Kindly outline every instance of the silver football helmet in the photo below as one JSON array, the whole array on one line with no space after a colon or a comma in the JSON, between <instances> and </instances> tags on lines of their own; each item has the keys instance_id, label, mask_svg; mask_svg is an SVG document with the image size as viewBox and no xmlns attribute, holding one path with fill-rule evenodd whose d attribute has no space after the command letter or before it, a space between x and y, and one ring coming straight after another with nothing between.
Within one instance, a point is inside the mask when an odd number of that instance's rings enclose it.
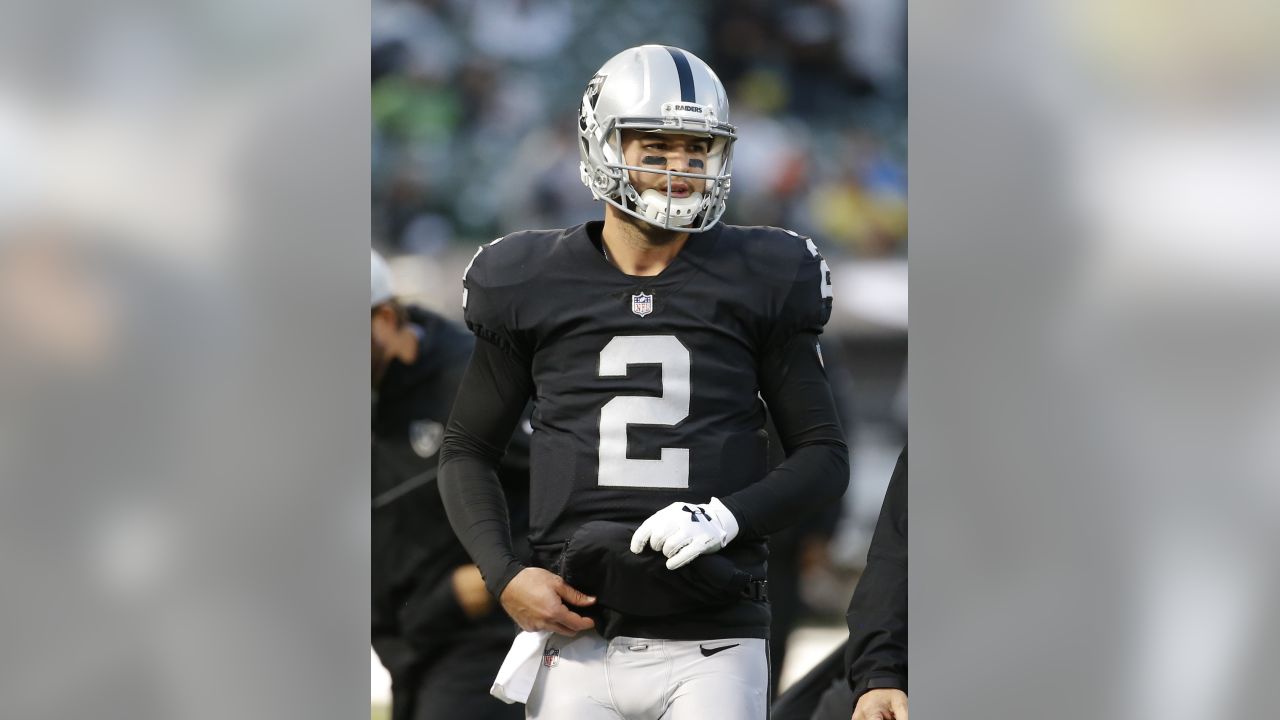
<instances>
[{"instance_id":1,"label":"silver football helmet","mask_svg":"<svg viewBox=\"0 0 1280 720\"><path fill-rule=\"evenodd\" d=\"M693 233L711 229L723 215L730 187L732 147L736 137L734 127L728 123L729 105L724 87L710 67L696 56L679 48L657 45L645 45L623 51L606 62L590 81L582 98L579 121L581 179L596 197L631 215L663 228ZM627 129L706 136L711 140L707 160L702 173L682 172L627 165L622 154L621 131ZM629 180L628 171L665 174L669 187L672 176L706 180L705 190L680 199L651 188L639 194Z\"/></svg>"}]
</instances>

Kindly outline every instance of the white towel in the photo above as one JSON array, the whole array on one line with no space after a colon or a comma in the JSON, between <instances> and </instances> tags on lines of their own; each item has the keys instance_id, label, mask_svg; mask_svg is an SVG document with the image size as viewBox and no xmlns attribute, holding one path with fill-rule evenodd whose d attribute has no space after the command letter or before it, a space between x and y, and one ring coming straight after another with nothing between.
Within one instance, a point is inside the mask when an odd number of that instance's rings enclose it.
<instances>
[{"instance_id":1,"label":"white towel","mask_svg":"<svg viewBox=\"0 0 1280 720\"><path fill-rule=\"evenodd\" d=\"M505 703L526 703L542 663L543 650L552 633L548 631L534 632L525 631L520 633L515 639L499 670L490 690L490 694Z\"/></svg>"}]
</instances>

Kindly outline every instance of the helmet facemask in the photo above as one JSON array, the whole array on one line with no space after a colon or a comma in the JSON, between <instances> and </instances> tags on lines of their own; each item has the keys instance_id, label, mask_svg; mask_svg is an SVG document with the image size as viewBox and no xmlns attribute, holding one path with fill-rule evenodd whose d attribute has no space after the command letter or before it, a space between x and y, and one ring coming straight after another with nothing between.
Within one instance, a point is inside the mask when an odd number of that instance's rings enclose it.
<instances>
[{"instance_id":1,"label":"helmet facemask","mask_svg":"<svg viewBox=\"0 0 1280 720\"><path fill-rule=\"evenodd\" d=\"M611 202L630 214L662 228L700 232L713 227L723 212L731 178L725 169L731 146L730 138L707 136L710 145L702 172L678 171L618 163L611 163L607 166L621 173L623 181L620 185L620 202ZM647 173L666 177L666 190L651 188L639 193L631 181L628 172ZM672 197L671 185L676 177L704 181L702 191L692 191L687 198ZM609 140L610 155L622 158L620 129Z\"/></svg>"}]
</instances>

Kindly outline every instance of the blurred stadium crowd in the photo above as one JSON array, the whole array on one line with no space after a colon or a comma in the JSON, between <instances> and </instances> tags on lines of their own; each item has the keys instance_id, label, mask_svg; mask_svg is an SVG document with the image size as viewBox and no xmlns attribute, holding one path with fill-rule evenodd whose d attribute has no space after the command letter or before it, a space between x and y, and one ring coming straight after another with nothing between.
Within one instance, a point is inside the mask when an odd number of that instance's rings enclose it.
<instances>
[{"instance_id":1,"label":"blurred stadium crowd","mask_svg":"<svg viewBox=\"0 0 1280 720\"><path fill-rule=\"evenodd\" d=\"M906 256L906 134L905 3L898 0L729 0L605 3L588 0L488 0L480 4L458 0L374 0L372 11L372 182L374 241L392 251L434 255L454 243L476 244L518 229L569 226L601 214L578 180L575 119L585 79L618 49L645 43L673 44L694 52L716 69L730 94L733 122L739 129L728 223L784 226L820 238L826 253L866 258Z\"/></svg>"}]
</instances>

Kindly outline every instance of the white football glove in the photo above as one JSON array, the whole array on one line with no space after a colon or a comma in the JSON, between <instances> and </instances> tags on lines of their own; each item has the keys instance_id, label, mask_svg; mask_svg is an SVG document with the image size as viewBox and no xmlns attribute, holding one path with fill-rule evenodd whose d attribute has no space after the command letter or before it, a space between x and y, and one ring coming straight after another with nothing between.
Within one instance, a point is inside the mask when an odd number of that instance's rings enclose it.
<instances>
[{"instance_id":1,"label":"white football glove","mask_svg":"<svg viewBox=\"0 0 1280 720\"><path fill-rule=\"evenodd\" d=\"M647 545L664 554L668 559L665 566L670 570L678 569L702 554L717 552L735 538L739 531L738 523L732 514L718 499L713 497L708 503L701 505L690 503L674 503L656 512L641 524L632 537L630 548L633 553L640 554Z\"/></svg>"}]
</instances>

